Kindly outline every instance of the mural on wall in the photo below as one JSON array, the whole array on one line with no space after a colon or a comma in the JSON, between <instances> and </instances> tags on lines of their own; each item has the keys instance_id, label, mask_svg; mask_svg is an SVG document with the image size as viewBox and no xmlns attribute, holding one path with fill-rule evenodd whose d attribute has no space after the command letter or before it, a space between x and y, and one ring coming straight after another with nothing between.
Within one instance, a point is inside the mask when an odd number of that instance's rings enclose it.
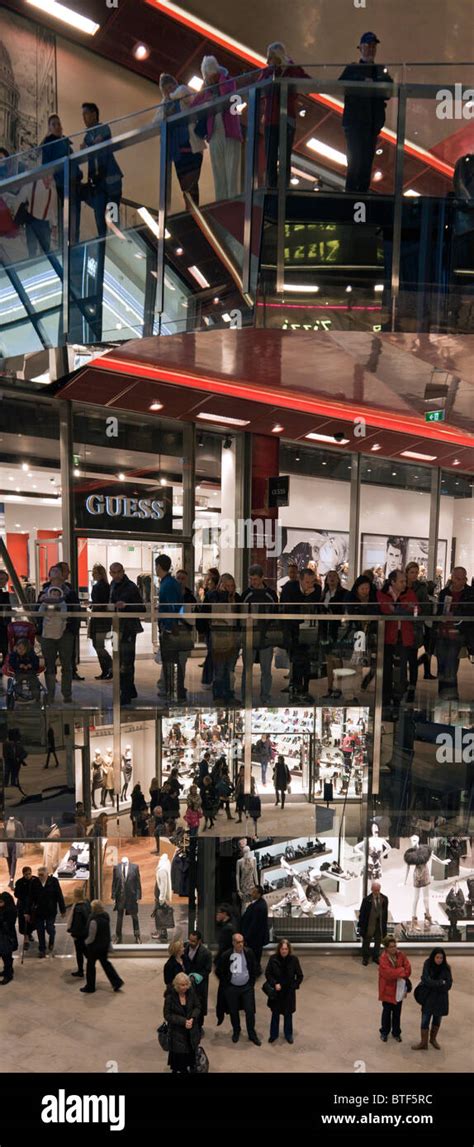
<instances>
[{"instance_id":1,"label":"mural on wall","mask_svg":"<svg viewBox=\"0 0 474 1147\"><path fill-rule=\"evenodd\" d=\"M3 9L1 16L0 62L0 146L5 148L12 154L35 147L47 132L47 117L56 107L56 38L51 32L23 20L12 12Z\"/></svg>"},{"instance_id":2,"label":"mural on wall","mask_svg":"<svg viewBox=\"0 0 474 1147\"><path fill-rule=\"evenodd\" d=\"M288 565L290 558L296 561L301 571L311 561L316 563L318 573L323 577L332 569L337 570L344 584L348 558L349 536L348 532L314 529L310 530L282 527L281 532L281 551L278 557L278 567L277 578L279 591L288 575Z\"/></svg>"},{"instance_id":3,"label":"mural on wall","mask_svg":"<svg viewBox=\"0 0 474 1147\"><path fill-rule=\"evenodd\" d=\"M361 543L361 570L381 566L385 577L394 569L405 569L408 562L417 561L422 571L427 569L428 561L428 539L423 539L406 536L362 534ZM442 580L446 575L447 540L439 540L437 554L437 569Z\"/></svg>"}]
</instances>

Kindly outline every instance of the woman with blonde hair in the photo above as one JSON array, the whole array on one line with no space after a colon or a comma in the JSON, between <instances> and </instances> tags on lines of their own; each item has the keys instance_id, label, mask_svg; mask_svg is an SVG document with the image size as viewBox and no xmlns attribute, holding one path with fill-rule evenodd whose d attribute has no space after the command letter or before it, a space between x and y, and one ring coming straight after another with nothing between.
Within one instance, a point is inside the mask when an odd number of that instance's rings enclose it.
<instances>
[{"instance_id":1,"label":"woman with blonde hair","mask_svg":"<svg viewBox=\"0 0 474 1147\"><path fill-rule=\"evenodd\" d=\"M163 970L163 974L166 987L170 986L177 975L185 971L183 958L184 950L184 941L179 938L174 940L169 944L168 949L169 957L164 966Z\"/></svg>"},{"instance_id":2,"label":"woman with blonde hair","mask_svg":"<svg viewBox=\"0 0 474 1147\"><path fill-rule=\"evenodd\" d=\"M92 617L89 623L88 633L98 657L101 673L94 679L99 680L112 680L113 675L112 668L112 658L105 646L105 638L111 627L111 621L106 618L96 618ZM107 612L110 594L110 587L106 571L103 565L96 563L93 567L92 572L93 584L91 592L92 612Z\"/></svg>"},{"instance_id":3,"label":"woman with blonde hair","mask_svg":"<svg viewBox=\"0 0 474 1147\"><path fill-rule=\"evenodd\" d=\"M88 927L91 910L91 904L84 894L82 887L76 887L73 892L73 907L71 919L69 926L67 930L73 938L76 953L77 969L70 974L77 978L84 978L84 956L88 954L85 945L85 941L88 934Z\"/></svg>"},{"instance_id":4,"label":"woman with blonde hair","mask_svg":"<svg viewBox=\"0 0 474 1147\"><path fill-rule=\"evenodd\" d=\"M169 1048L168 1063L173 1074L191 1072L195 1071L196 1055L200 1037L200 1023L201 1005L195 988L191 980L184 972L180 972L173 979L167 988L164 1001L164 1018L168 1026L168 1034Z\"/></svg>"}]
</instances>

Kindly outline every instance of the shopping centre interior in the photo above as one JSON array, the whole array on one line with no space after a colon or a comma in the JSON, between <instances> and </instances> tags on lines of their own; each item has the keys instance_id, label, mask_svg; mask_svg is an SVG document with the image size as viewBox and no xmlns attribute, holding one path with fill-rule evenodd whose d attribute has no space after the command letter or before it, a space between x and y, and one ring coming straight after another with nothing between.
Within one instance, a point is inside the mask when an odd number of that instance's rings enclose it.
<instances>
[{"instance_id":1,"label":"shopping centre interior","mask_svg":"<svg viewBox=\"0 0 474 1147\"><path fill-rule=\"evenodd\" d=\"M215 6L211 1L123 0L114 9L94 0L68 3L68 24L39 0L5 0L0 15L0 849L0 899L12 897L25 865L56 877L67 908L43 964L18 917L13 980L2 997L10 1035L0 1054L2 1070L36 1072L45 1019L59 1035L47 1071L136 1072L168 1071L154 1031L161 1021L162 971L169 945L199 930L215 956L220 906L227 905L236 929L257 885L266 906L269 935L261 965L286 938L304 967L292 1048L231 1047L229 1026L214 1028L218 979L212 972L205 1040L212 1071L342 1073L415 1070L393 1041L379 1054L377 967L362 968L359 909L376 881L388 899L387 933L411 959L413 980L434 947L445 948L455 979L441 1053L429 1055L429 1072L468 1072L471 1064L455 1033L472 1012L474 684L474 239L472 65L474 38L469 0L439 1L436 21L407 0L365 11L348 0L299 0L288 8L270 3ZM78 892L102 903L111 920L114 960L125 983L120 1037L100 972L96 1003L75 996L72 913ZM349 101L383 109L365 186L350 184L355 145L345 120ZM340 76L370 24L383 67L364 84ZM122 922L116 881L132 864L141 892ZM287 63L267 67L267 43L274 35L288 47ZM404 1004L407 1040L418 1036L419 1010L412 999ZM123 568L134 592L122 602L110 568ZM208 83L200 62L215 55L226 76ZM180 599L168 593L159 556L166 555ZM263 1039L267 1002L257 989L257 1027ZM440 87L451 100L451 114L440 115ZM90 1046L100 1028L100 1057Z\"/></svg>"}]
</instances>

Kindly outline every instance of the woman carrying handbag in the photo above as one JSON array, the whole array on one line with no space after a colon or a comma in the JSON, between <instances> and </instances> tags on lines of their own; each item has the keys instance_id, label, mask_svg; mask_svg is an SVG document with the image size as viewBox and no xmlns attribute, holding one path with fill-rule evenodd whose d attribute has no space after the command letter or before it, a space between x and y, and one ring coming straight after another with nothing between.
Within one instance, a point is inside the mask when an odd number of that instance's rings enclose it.
<instances>
[{"instance_id":1,"label":"woman carrying handbag","mask_svg":"<svg viewBox=\"0 0 474 1147\"><path fill-rule=\"evenodd\" d=\"M270 1028L269 1043L273 1043L278 1039L280 1019L283 1015L284 1035L287 1042L293 1045L293 1015L296 1010L296 992L299 988L303 980L303 973L298 958L293 954L291 945L287 939L281 939L274 954L269 959L265 972L265 982L262 989L267 996L267 1005L272 1012Z\"/></svg>"},{"instance_id":2,"label":"woman carrying handbag","mask_svg":"<svg viewBox=\"0 0 474 1147\"><path fill-rule=\"evenodd\" d=\"M441 1018L448 1015L449 1009L449 993L453 982L451 970L446 960L445 950L441 948L434 948L424 964L421 981L415 990L415 999L422 1007L421 1026L421 1036L420 1043L412 1046L412 1050L428 1050L428 1040L435 1049L440 1050L440 1046L436 1039L441 1023ZM429 1031L431 1021L431 1032Z\"/></svg>"}]
</instances>

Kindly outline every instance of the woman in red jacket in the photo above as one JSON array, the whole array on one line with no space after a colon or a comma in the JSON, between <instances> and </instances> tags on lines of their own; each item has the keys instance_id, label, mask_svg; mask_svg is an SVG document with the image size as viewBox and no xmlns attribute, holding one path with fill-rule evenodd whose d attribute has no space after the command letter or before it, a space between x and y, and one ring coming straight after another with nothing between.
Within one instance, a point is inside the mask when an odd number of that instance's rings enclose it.
<instances>
[{"instance_id":1,"label":"woman in red jacket","mask_svg":"<svg viewBox=\"0 0 474 1147\"><path fill-rule=\"evenodd\" d=\"M387 936L383 942L384 950L379 961L379 1000L383 1003L380 1035L381 1041L386 1042L391 1029L394 1039L401 1043L401 1028L400 1024L402 1003L406 993L406 981L411 975L411 966L409 960L397 947L397 941L391 936Z\"/></svg>"}]
</instances>

